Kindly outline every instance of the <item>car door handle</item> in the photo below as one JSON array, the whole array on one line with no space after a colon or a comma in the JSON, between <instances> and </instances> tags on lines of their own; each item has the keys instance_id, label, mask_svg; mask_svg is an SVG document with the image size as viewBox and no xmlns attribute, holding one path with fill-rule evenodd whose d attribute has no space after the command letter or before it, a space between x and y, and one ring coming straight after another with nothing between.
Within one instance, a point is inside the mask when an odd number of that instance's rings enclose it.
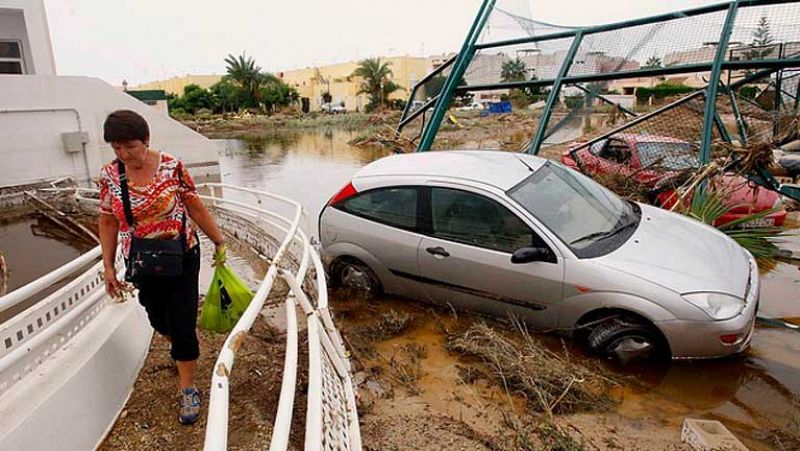
<instances>
[{"instance_id":1,"label":"car door handle","mask_svg":"<svg viewBox=\"0 0 800 451\"><path fill-rule=\"evenodd\" d=\"M434 256L449 257L450 255L443 247L439 246L435 247L430 247L426 248L426 251Z\"/></svg>"}]
</instances>

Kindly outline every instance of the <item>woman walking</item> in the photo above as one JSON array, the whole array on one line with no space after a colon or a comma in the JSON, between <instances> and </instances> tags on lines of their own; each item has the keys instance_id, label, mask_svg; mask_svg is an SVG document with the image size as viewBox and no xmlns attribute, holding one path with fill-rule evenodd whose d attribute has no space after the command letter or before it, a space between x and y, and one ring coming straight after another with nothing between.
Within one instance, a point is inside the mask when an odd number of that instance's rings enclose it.
<instances>
[{"instance_id":1,"label":"woman walking","mask_svg":"<svg viewBox=\"0 0 800 451\"><path fill-rule=\"evenodd\" d=\"M117 297L122 287L113 264L119 238L126 264L126 281L132 282L139 291L139 302L145 307L151 326L171 342L171 357L176 361L181 389L179 419L182 424L193 424L200 416L200 396L194 384L196 366L199 350L196 328L200 258L199 240L189 218L213 241L220 261L224 259L224 238L197 194L193 181L183 164L171 155L149 148L150 137L149 126L143 117L132 111L120 110L109 114L104 125L104 140L112 145L117 158L102 168L100 183L100 211L99 228L104 267L105 287L110 296Z\"/></svg>"}]
</instances>

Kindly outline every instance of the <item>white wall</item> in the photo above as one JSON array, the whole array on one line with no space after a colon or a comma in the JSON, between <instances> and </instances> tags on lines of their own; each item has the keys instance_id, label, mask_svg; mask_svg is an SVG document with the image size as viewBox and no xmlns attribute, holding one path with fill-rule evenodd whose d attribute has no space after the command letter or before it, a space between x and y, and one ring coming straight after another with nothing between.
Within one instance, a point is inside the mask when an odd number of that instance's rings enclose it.
<instances>
[{"instance_id":1,"label":"white wall","mask_svg":"<svg viewBox=\"0 0 800 451\"><path fill-rule=\"evenodd\" d=\"M23 41L26 69L27 74L56 75L55 61L44 4L44 0L0 0L0 38L17 39ZM22 22L18 17L22 13Z\"/></svg>"},{"instance_id":2,"label":"white wall","mask_svg":"<svg viewBox=\"0 0 800 451\"><path fill-rule=\"evenodd\" d=\"M128 109L136 111L148 121L151 131L151 147L171 153L188 164L213 163L192 172L196 176L218 175L219 170L216 146L208 139L166 116L160 111L142 102L98 79L83 77L34 76L0 76L0 182L0 186L16 185L69 175L86 184L89 178L97 178L101 166L114 158L113 149L103 141L102 126L108 113L118 109ZM80 130L88 132L89 140L84 152L69 154L65 152L60 133Z\"/></svg>"}]
</instances>

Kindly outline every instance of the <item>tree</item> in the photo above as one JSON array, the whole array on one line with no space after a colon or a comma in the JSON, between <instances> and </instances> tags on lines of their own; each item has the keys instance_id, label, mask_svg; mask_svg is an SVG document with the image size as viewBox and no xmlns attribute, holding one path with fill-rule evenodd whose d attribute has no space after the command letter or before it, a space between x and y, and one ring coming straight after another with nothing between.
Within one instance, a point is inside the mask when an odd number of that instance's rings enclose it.
<instances>
[{"instance_id":1,"label":"tree","mask_svg":"<svg viewBox=\"0 0 800 451\"><path fill-rule=\"evenodd\" d=\"M404 90L403 87L388 79L383 85L382 92L382 98L386 104L388 104L390 95L400 90Z\"/></svg>"},{"instance_id":2,"label":"tree","mask_svg":"<svg viewBox=\"0 0 800 451\"><path fill-rule=\"evenodd\" d=\"M649 58L648 59L643 67L645 69L653 69L660 68L663 66L662 59L658 56L654 55Z\"/></svg>"},{"instance_id":3,"label":"tree","mask_svg":"<svg viewBox=\"0 0 800 451\"><path fill-rule=\"evenodd\" d=\"M210 87L209 90L217 99L220 112L224 114L229 111L236 111L239 107L239 98L240 98L238 86L229 80L223 79Z\"/></svg>"},{"instance_id":4,"label":"tree","mask_svg":"<svg viewBox=\"0 0 800 451\"><path fill-rule=\"evenodd\" d=\"M513 82L526 80L526 72L527 70L525 62L518 58L504 62L501 67L501 80L504 82Z\"/></svg>"},{"instance_id":5,"label":"tree","mask_svg":"<svg viewBox=\"0 0 800 451\"><path fill-rule=\"evenodd\" d=\"M198 110L205 109L213 111L217 105L217 100L211 92L195 84L190 84L184 87L184 93L181 99L185 111L191 114L195 114Z\"/></svg>"},{"instance_id":6,"label":"tree","mask_svg":"<svg viewBox=\"0 0 800 451\"><path fill-rule=\"evenodd\" d=\"M225 61L227 64L227 79L236 83L241 89L241 95L240 99L242 107L257 107L260 103L260 89L265 80L264 74L262 74L261 69L255 62L253 58L247 57L244 53L237 57L229 54Z\"/></svg>"},{"instance_id":7,"label":"tree","mask_svg":"<svg viewBox=\"0 0 800 451\"><path fill-rule=\"evenodd\" d=\"M404 89L389 79L394 74L390 68L391 62L381 62L380 58L369 58L360 62L358 66L350 76L363 78L358 94L366 94L369 98L368 110L374 110L386 106L389 100L388 97L391 93Z\"/></svg>"},{"instance_id":8,"label":"tree","mask_svg":"<svg viewBox=\"0 0 800 451\"><path fill-rule=\"evenodd\" d=\"M276 79L276 80L265 83L261 90L261 98L268 112L274 112L276 107L281 106L287 106L297 101L298 95L296 90L280 80Z\"/></svg>"},{"instance_id":9,"label":"tree","mask_svg":"<svg viewBox=\"0 0 800 451\"><path fill-rule=\"evenodd\" d=\"M752 50L746 52L746 58L750 60L757 59L763 59L769 56L773 50L770 46L774 43L774 39L772 35L769 22L766 16L761 16L757 28L753 31L751 44Z\"/></svg>"},{"instance_id":10,"label":"tree","mask_svg":"<svg viewBox=\"0 0 800 451\"><path fill-rule=\"evenodd\" d=\"M428 80L424 85L424 94L427 99L433 98L439 94L443 88L446 81L446 77L441 75L437 75Z\"/></svg>"},{"instance_id":11,"label":"tree","mask_svg":"<svg viewBox=\"0 0 800 451\"><path fill-rule=\"evenodd\" d=\"M168 103L168 109L170 114L180 115L186 113L184 105L183 100L180 96L172 93L167 93L166 95Z\"/></svg>"}]
</instances>

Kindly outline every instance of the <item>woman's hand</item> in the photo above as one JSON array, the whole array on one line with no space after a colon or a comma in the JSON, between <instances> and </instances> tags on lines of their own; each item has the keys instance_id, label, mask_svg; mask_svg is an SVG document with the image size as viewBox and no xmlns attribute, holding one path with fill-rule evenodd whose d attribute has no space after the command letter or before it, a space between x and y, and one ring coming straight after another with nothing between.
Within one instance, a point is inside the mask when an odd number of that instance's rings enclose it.
<instances>
[{"instance_id":1,"label":"woman's hand","mask_svg":"<svg viewBox=\"0 0 800 451\"><path fill-rule=\"evenodd\" d=\"M120 300L124 300L124 297L122 293L124 289L123 285L117 278L116 270L112 267L110 268L105 268L103 274L105 285L105 289L109 296L115 299Z\"/></svg>"},{"instance_id":2,"label":"woman's hand","mask_svg":"<svg viewBox=\"0 0 800 451\"><path fill-rule=\"evenodd\" d=\"M224 265L227 257L226 252L227 254L227 248L224 242L221 242L216 244L215 245L214 261L211 265L215 267Z\"/></svg>"}]
</instances>

